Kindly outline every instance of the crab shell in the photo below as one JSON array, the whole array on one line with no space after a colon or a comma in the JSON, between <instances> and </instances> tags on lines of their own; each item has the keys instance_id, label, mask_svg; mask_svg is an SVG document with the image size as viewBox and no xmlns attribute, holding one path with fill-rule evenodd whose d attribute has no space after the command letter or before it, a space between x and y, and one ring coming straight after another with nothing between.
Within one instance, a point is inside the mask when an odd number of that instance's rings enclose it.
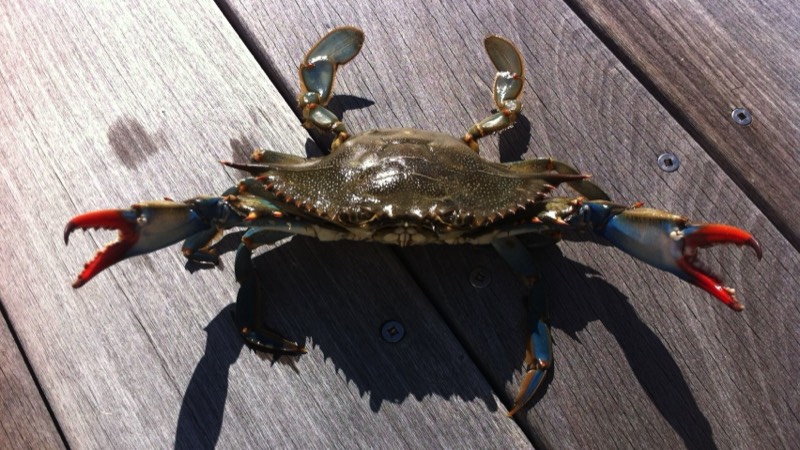
<instances>
[{"instance_id":1,"label":"crab shell","mask_svg":"<svg viewBox=\"0 0 800 450\"><path fill-rule=\"evenodd\" d=\"M441 133L407 129L378 129L350 138L329 155L319 158L305 159L272 152L259 152L254 155L257 164L229 164L251 172L264 182L268 192L265 196L279 204L282 211L313 223L326 222L351 234L345 238L407 245L440 242L488 242L495 236L501 223L523 220L518 213L527 216L542 208L549 192L560 182L585 179L586 175L548 173L521 163L498 163L484 160L463 141Z\"/></svg>"}]
</instances>

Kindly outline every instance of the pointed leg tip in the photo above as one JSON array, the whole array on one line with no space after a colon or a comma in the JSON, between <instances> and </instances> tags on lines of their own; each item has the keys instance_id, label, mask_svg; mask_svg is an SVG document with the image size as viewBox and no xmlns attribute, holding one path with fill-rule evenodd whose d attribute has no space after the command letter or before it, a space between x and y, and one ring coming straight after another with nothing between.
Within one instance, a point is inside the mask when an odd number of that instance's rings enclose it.
<instances>
[{"instance_id":1,"label":"pointed leg tip","mask_svg":"<svg viewBox=\"0 0 800 450\"><path fill-rule=\"evenodd\" d=\"M751 236L751 238L745 243L754 250L757 256L758 260L762 260L763 254L762 248L760 244L756 239L756 238Z\"/></svg>"},{"instance_id":2,"label":"pointed leg tip","mask_svg":"<svg viewBox=\"0 0 800 450\"><path fill-rule=\"evenodd\" d=\"M72 283L72 287L75 289L77 289L85 285L88 280L81 277L79 277Z\"/></svg>"},{"instance_id":3,"label":"pointed leg tip","mask_svg":"<svg viewBox=\"0 0 800 450\"><path fill-rule=\"evenodd\" d=\"M76 228L76 226L74 222L73 221L69 221L65 226L63 232L63 238L66 246L69 242L69 237Z\"/></svg>"}]
</instances>

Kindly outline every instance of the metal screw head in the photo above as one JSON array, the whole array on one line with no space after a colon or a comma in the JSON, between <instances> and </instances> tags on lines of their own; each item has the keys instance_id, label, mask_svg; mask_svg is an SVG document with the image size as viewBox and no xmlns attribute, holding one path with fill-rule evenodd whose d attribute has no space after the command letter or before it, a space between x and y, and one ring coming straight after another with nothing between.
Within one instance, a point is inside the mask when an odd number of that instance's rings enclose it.
<instances>
[{"instance_id":1,"label":"metal screw head","mask_svg":"<svg viewBox=\"0 0 800 450\"><path fill-rule=\"evenodd\" d=\"M680 165L680 161L677 155L671 152L667 152L660 155L658 159L658 164L660 168L664 171L669 172L673 172L677 170Z\"/></svg>"},{"instance_id":2,"label":"metal screw head","mask_svg":"<svg viewBox=\"0 0 800 450\"><path fill-rule=\"evenodd\" d=\"M489 286L491 282L491 273L486 269L482 267L477 267L471 271L469 278L471 285L476 288L484 288Z\"/></svg>"},{"instance_id":3,"label":"metal screw head","mask_svg":"<svg viewBox=\"0 0 800 450\"><path fill-rule=\"evenodd\" d=\"M384 323L381 328L381 334L383 339L388 342L393 343L398 342L403 339L405 331L403 326L400 322L393 320L389 320Z\"/></svg>"},{"instance_id":4,"label":"metal screw head","mask_svg":"<svg viewBox=\"0 0 800 450\"><path fill-rule=\"evenodd\" d=\"M734 122L741 126L746 126L752 124L752 115L748 109L741 107L733 109L731 116Z\"/></svg>"}]
</instances>

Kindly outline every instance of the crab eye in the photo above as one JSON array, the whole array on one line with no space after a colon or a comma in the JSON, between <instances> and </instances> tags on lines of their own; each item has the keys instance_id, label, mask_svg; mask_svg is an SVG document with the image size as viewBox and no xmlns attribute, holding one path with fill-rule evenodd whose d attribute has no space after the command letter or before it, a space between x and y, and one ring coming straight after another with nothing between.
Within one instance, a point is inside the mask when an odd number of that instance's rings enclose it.
<instances>
[{"instance_id":1,"label":"crab eye","mask_svg":"<svg viewBox=\"0 0 800 450\"><path fill-rule=\"evenodd\" d=\"M593 210L592 209L589 205L584 205L580 208L583 218L584 222L589 223L593 222L592 221Z\"/></svg>"}]
</instances>

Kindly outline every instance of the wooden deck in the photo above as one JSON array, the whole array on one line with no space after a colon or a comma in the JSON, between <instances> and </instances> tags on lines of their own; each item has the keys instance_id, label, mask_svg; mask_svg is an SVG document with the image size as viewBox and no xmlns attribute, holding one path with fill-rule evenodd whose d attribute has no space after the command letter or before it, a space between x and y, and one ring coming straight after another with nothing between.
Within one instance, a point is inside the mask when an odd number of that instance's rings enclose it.
<instances>
[{"instance_id":1,"label":"wooden deck","mask_svg":"<svg viewBox=\"0 0 800 450\"><path fill-rule=\"evenodd\" d=\"M653 0L468 2L458 8L416 0L372 6L350 0L304 5L272 1L71 2L10 0L0 5L0 231L0 448L439 448L795 448L800 440L800 301L800 202L796 201L800 166L800 11L789 0L769 0L745 7L710 1ZM378 127L422 127L458 135L489 110L492 69L480 43L486 33L499 33L519 44L528 68L525 115L510 132L481 142L484 157L504 161L547 155L575 163L620 202L641 201L704 221L730 222L754 232L765 248L762 262L740 248L707 251L704 259L736 286L747 310L736 315L703 292L598 243L570 241L536 253L549 290L557 362L552 378L532 408L510 420L505 415L519 386L525 333L521 285L490 247L397 248L296 239L256 259L260 274L273 285L268 322L311 348L307 356L274 364L244 349L229 314L237 288L233 275L233 251L223 255L225 269L189 271L177 249L125 261L76 291L69 286L77 271L112 233L78 234L65 248L61 228L76 213L152 199L222 192L240 175L217 164L218 159L244 160L255 146L301 155L319 155L331 138L309 134L299 124L293 100L298 91L295 68L308 47L327 30L346 23L362 27L368 38L362 54L340 72L334 108L355 132ZM405 339L392 344L381 339L381 325L390 319L403 323ZM679 171L661 172L656 158L666 151L680 156ZM491 279L487 288L473 287L469 273L482 267ZM736 125L730 111L743 106L753 115L750 126ZM236 235L222 243L233 249Z\"/></svg>"}]
</instances>

